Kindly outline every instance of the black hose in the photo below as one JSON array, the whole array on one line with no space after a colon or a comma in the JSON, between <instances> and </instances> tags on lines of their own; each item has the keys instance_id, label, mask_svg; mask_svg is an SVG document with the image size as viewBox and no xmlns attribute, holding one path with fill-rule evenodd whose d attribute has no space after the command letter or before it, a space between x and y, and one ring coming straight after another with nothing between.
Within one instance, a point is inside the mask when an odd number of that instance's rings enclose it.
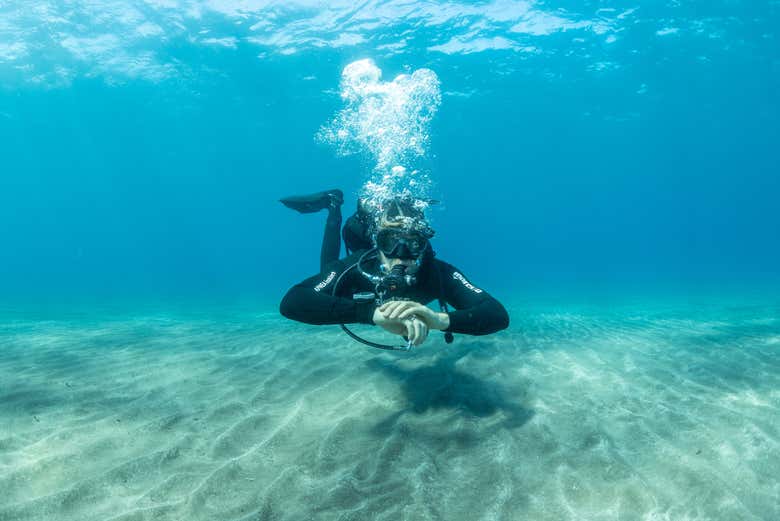
<instances>
[{"instance_id":1,"label":"black hose","mask_svg":"<svg viewBox=\"0 0 780 521\"><path fill-rule=\"evenodd\" d=\"M372 342L361 337L349 329L344 323L340 324L343 331L355 340L368 346L378 349L396 351L410 351L410 346L408 345L397 346ZM369 254L376 251L376 248L369 250L362 254L358 261L350 266L340 274L333 286L332 292L332 296L336 296L337 289L342 279L348 272L357 267L363 272L360 266L364 258Z\"/></svg>"}]
</instances>

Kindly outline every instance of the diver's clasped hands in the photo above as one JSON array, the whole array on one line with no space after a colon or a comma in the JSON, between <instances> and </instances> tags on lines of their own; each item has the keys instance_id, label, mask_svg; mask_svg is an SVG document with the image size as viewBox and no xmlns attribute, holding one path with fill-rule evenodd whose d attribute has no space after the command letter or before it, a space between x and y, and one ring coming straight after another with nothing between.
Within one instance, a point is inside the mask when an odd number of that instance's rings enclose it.
<instances>
[{"instance_id":1,"label":"diver's clasped hands","mask_svg":"<svg viewBox=\"0 0 780 521\"><path fill-rule=\"evenodd\" d=\"M383 315L390 319L399 319L403 320L412 317L416 317L424 322L429 329L442 330L449 328L449 316L445 313L438 313L424 305L414 301L407 301L402 300L387 302L377 308Z\"/></svg>"},{"instance_id":2,"label":"diver's clasped hands","mask_svg":"<svg viewBox=\"0 0 780 521\"><path fill-rule=\"evenodd\" d=\"M380 310L381 306L375 309L372 322L389 332L403 337L409 341L412 345L417 346L423 343L427 337L429 329L425 322L416 318L411 316L404 318L390 318Z\"/></svg>"},{"instance_id":3,"label":"diver's clasped hands","mask_svg":"<svg viewBox=\"0 0 780 521\"><path fill-rule=\"evenodd\" d=\"M431 329L442 330L449 328L449 316L445 313L437 313L426 306L417 302L400 300L387 302L376 308L373 317L374 323L391 333L405 336L415 346L421 345L426 339Z\"/></svg>"}]
</instances>

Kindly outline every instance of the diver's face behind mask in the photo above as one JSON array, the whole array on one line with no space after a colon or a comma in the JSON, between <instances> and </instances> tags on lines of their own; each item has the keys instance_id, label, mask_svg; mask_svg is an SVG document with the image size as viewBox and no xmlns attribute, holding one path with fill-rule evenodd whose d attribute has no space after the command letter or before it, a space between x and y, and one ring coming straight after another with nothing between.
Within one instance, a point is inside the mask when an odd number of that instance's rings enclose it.
<instances>
[{"instance_id":1,"label":"diver's face behind mask","mask_svg":"<svg viewBox=\"0 0 780 521\"><path fill-rule=\"evenodd\" d=\"M398 259L404 261L415 261L420 258L428 246L428 239L422 233L416 232L406 232L402 230L385 228L378 231L376 238L376 245L379 251L388 259Z\"/></svg>"}]
</instances>

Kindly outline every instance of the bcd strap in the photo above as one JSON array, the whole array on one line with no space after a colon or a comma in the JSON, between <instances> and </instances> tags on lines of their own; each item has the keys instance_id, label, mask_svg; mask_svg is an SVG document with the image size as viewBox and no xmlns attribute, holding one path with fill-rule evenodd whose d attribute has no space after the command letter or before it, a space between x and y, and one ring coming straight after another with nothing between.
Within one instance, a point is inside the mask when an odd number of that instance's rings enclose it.
<instances>
[{"instance_id":1,"label":"bcd strap","mask_svg":"<svg viewBox=\"0 0 780 521\"><path fill-rule=\"evenodd\" d=\"M449 344L454 341L454 336L452 332L444 332L444 338L446 343ZM441 311L448 314L448 308L446 302L441 298L438 299Z\"/></svg>"},{"instance_id":2,"label":"bcd strap","mask_svg":"<svg viewBox=\"0 0 780 521\"><path fill-rule=\"evenodd\" d=\"M439 286L439 293L440 297L438 299L439 305L442 312L448 314L448 309L447 304L443 297L443 287L441 271L438 267L436 269L438 278ZM451 344L454 340L454 336L452 332L444 332L444 339L447 344Z\"/></svg>"}]
</instances>

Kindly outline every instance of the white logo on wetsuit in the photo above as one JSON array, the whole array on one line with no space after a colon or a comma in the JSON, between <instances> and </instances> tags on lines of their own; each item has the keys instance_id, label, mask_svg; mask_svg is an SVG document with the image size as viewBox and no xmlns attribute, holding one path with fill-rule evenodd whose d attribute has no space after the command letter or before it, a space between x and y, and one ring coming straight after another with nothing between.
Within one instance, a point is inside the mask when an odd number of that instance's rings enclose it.
<instances>
[{"instance_id":1,"label":"white logo on wetsuit","mask_svg":"<svg viewBox=\"0 0 780 521\"><path fill-rule=\"evenodd\" d=\"M467 280L463 275L456 271L453 274L453 278L457 280L461 281L464 286L469 289L476 293L482 293L482 290L476 287Z\"/></svg>"},{"instance_id":2,"label":"white logo on wetsuit","mask_svg":"<svg viewBox=\"0 0 780 521\"><path fill-rule=\"evenodd\" d=\"M333 271L322 281L315 286L314 289L317 292L319 292L326 287L327 287L330 282L334 279L336 275L336 271Z\"/></svg>"}]
</instances>

